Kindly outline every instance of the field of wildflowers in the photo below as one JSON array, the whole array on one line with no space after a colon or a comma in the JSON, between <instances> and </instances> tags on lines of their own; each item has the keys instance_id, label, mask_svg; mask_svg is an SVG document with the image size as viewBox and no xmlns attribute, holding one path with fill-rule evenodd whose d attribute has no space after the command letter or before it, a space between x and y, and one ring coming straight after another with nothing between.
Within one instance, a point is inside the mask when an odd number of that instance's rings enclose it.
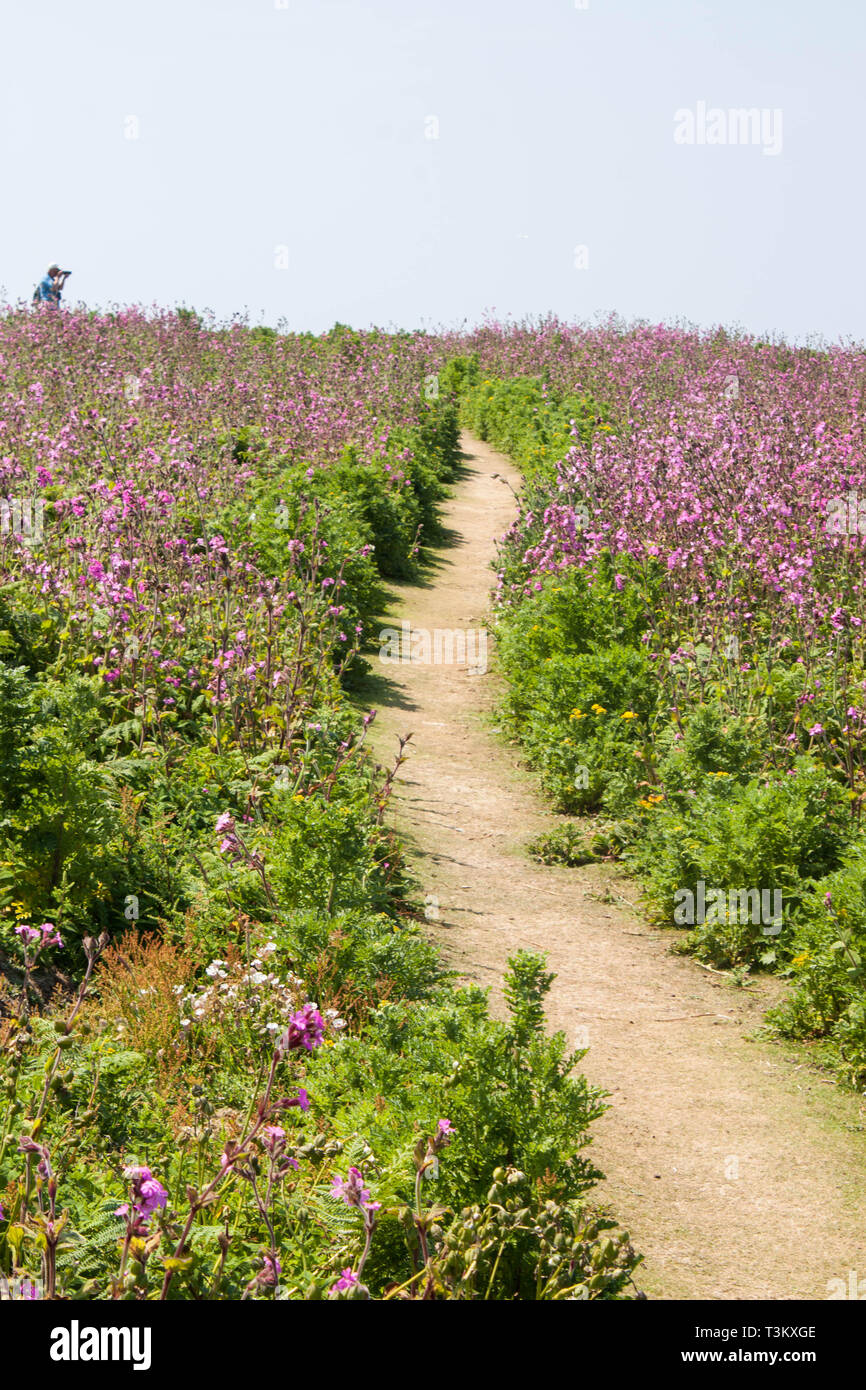
<instances>
[{"instance_id":1,"label":"field of wildflowers","mask_svg":"<svg viewBox=\"0 0 866 1390\"><path fill-rule=\"evenodd\" d=\"M380 773L364 746L375 711L362 706L363 650L383 609L383 579L412 577L458 459L456 339L335 329L322 337L204 324L193 313L6 313L0 320L0 892L0 1290L2 1299L610 1299L630 1297L636 1258L626 1235L586 1204L597 1173L583 1151L602 1100L572 1068L580 1056L543 1032L543 1000L551 982L539 957L518 952L506 978L509 1021L492 1021L483 990L454 987L419 921L400 845L383 819L395 769Z\"/></svg>"},{"instance_id":2,"label":"field of wildflowers","mask_svg":"<svg viewBox=\"0 0 866 1390\"><path fill-rule=\"evenodd\" d=\"M792 979L789 1001L773 1015L774 1027L813 1043L816 1053L855 1085L866 1079L866 840L863 833L866 622L866 357L860 349L792 347L733 334L647 326L572 327L550 319L532 325L487 324L456 345L449 370L460 392L462 420L475 433L511 454L527 478L520 515L501 547L496 623L508 687L506 714L561 812L595 816L586 833L573 821L534 848L547 861L581 863L596 856L623 857L642 876L655 920L688 930L683 946L725 970L773 969Z\"/></svg>"},{"instance_id":3,"label":"field of wildflowers","mask_svg":"<svg viewBox=\"0 0 866 1390\"><path fill-rule=\"evenodd\" d=\"M588 1128L604 1108L560 1036L545 1037L543 1003L551 982L540 957L518 951L506 975L507 1023L493 1021L481 989L455 987L422 925L418 891L384 813L404 749L385 772L370 759L363 678L385 608L384 581L414 578L457 464L460 423L513 456L526 478L518 518L502 542L493 616L507 688L504 713L565 821L532 848L547 863L620 858L642 879L653 918L716 969L779 971L791 987L770 1021L856 1086L866 1079L866 925L864 568L866 359L859 350L803 348L677 328L493 323L464 334L358 333L339 325L322 337L202 323L195 314L124 312L0 317L0 1046L0 1296L4 1299L613 1299L633 1297L636 1256L625 1233L592 1210Z\"/></svg>"}]
</instances>

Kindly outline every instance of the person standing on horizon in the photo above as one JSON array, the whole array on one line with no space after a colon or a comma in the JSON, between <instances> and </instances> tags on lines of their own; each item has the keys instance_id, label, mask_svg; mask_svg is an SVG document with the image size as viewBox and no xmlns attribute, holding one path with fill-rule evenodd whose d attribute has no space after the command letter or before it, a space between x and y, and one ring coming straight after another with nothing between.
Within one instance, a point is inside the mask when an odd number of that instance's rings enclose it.
<instances>
[{"instance_id":1,"label":"person standing on horizon","mask_svg":"<svg viewBox=\"0 0 866 1390\"><path fill-rule=\"evenodd\" d=\"M43 278L39 283L33 297L33 304L46 304L52 308L59 308L62 290L71 271L62 271L56 264L52 264Z\"/></svg>"}]
</instances>

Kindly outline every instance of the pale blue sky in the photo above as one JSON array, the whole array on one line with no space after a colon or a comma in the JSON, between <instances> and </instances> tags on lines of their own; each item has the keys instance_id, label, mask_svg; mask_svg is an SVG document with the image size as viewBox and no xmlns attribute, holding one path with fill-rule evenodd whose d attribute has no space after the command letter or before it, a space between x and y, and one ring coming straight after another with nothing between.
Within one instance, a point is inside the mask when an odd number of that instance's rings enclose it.
<instances>
[{"instance_id":1,"label":"pale blue sky","mask_svg":"<svg viewBox=\"0 0 866 1390\"><path fill-rule=\"evenodd\" d=\"M9 302L27 296L52 258L73 270L68 301L209 306L221 319L246 309L253 320L319 330L334 323L410 327L477 322L485 311L590 319L598 314L743 326L751 332L866 340L866 293L862 267L866 8L853 0L593 0L582 10L571 0L286 0L105 0L29 0L4 14L0 141L6 196L0 234L0 283ZM782 153L765 156L760 145L677 145L674 112L707 107L782 110ZM587 247L588 269L575 268L576 246ZM288 247L288 269L276 268L279 247Z\"/></svg>"}]
</instances>

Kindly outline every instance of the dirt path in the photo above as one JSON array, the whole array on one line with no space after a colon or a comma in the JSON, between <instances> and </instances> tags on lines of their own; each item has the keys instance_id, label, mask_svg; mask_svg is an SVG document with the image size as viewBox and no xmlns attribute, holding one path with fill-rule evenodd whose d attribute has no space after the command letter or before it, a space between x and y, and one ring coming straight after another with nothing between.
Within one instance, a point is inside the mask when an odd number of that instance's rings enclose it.
<instances>
[{"instance_id":1,"label":"dirt path","mask_svg":"<svg viewBox=\"0 0 866 1390\"><path fill-rule=\"evenodd\" d=\"M635 900L637 888L596 867L574 870L538 865L524 853L528 838L555 821L519 763L519 754L493 733L489 717L498 691L496 674L472 675L454 664L377 664L375 748L382 763L391 761L398 734L413 733L413 754L403 768L392 815L412 848L418 877L439 902L440 919L429 924L460 973L492 987L494 1009L501 1011L499 984L507 956L520 946L546 951L557 977L549 999L549 1024L591 1048L582 1065L591 1081L610 1091L610 1110L594 1127L593 1158L608 1176L598 1191L646 1258L637 1279L650 1298L827 1298L829 1279L866 1278L864 1105L823 1081L795 1051L751 1038L777 985L772 981L744 990L671 953L664 935L650 930L636 911L605 903L606 887ZM518 487L520 477L507 459L465 435L466 472L445 511L454 544L440 551L429 587L397 586L391 618L431 631L477 626L487 609L494 544L515 515L515 500L496 472Z\"/></svg>"}]
</instances>

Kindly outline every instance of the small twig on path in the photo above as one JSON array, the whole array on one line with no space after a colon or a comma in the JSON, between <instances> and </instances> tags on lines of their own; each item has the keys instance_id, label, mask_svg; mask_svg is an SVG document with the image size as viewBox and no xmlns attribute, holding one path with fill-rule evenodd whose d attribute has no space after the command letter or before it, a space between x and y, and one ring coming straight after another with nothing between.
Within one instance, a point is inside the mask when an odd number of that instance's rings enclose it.
<instances>
[{"instance_id":1,"label":"small twig on path","mask_svg":"<svg viewBox=\"0 0 866 1390\"><path fill-rule=\"evenodd\" d=\"M666 1023L704 1017L715 1017L729 1019L733 1017L729 1015L723 1015L717 1014L714 1010L686 1015L675 1016L672 1018L657 1018L652 1020L652 1022L659 1023Z\"/></svg>"},{"instance_id":2,"label":"small twig on path","mask_svg":"<svg viewBox=\"0 0 866 1390\"><path fill-rule=\"evenodd\" d=\"M733 979L735 975L730 971L720 970L704 963L696 960L695 964L710 972L726 978ZM742 987L745 988L752 984L753 980L742 980Z\"/></svg>"},{"instance_id":3,"label":"small twig on path","mask_svg":"<svg viewBox=\"0 0 866 1390\"><path fill-rule=\"evenodd\" d=\"M639 912L640 910L639 905L633 902L609 887L608 884L607 890L611 895L627 905L632 911Z\"/></svg>"}]
</instances>

